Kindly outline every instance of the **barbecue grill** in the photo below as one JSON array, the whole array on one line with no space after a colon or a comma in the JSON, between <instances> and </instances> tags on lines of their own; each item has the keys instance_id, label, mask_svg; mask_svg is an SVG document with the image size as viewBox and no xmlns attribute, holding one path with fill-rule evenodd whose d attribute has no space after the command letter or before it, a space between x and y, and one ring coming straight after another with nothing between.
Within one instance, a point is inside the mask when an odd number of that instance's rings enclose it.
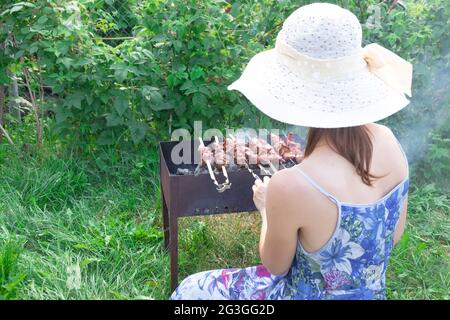
<instances>
[{"instance_id":1,"label":"barbecue grill","mask_svg":"<svg viewBox=\"0 0 450 320\"><path fill-rule=\"evenodd\" d=\"M198 141L172 141L168 142L160 142L159 146L160 164L160 176L162 207L165 246L170 250L171 272L171 287L173 291L178 286L178 218L181 217L246 212L255 211L252 188L255 179L246 168L234 167L228 171L229 180L232 184L231 188L223 192L218 192L214 186L207 171L203 171L196 175L194 173L197 167L194 161L194 155L199 145ZM172 149L179 143L184 144L182 150L191 150L191 164L174 164L171 157ZM254 173L261 178L268 173L261 170L265 169L251 164ZM205 141L206 146L213 141ZM291 166L296 163L290 163L285 166Z\"/></svg>"}]
</instances>

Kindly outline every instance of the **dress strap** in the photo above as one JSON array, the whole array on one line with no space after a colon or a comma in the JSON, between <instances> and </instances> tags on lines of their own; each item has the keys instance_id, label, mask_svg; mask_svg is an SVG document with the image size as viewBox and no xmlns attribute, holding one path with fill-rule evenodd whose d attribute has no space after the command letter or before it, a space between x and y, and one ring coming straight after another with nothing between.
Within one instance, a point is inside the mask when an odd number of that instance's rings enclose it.
<instances>
[{"instance_id":1,"label":"dress strap","mask_svg":"<svg viewBox=\"0 0 450 320\"><path fill-rule=\"evenodd\" d=\"M337 204L339 204L340 203L338 199L336 197L329 193L325 190L310 177L296 165L297 166L294 166L298 171L306 180L308 183L324 195L330 199Z\"/></svg>"}]
</instances>

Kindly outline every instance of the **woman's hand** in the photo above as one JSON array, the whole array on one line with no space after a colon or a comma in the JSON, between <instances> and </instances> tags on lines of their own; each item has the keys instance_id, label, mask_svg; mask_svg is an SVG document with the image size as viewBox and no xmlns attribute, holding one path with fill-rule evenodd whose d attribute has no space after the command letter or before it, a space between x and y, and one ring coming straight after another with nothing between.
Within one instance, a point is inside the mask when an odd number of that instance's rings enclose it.
<instances>
[{"instance_id":1,"label":"woman's hand","mask_svg":"<svg viewBox=\"0 0 450 320\"><path fill-rule=\"evenodd\" d=\"M265 212L265 208L266 194L268 184L270 180L270 178L266 176L265 176L263 180L263 181L257 179L252 187L253 193L253 200L257 209L261 212L259 213L263 213Z\"/></svg>"}]
</instances>

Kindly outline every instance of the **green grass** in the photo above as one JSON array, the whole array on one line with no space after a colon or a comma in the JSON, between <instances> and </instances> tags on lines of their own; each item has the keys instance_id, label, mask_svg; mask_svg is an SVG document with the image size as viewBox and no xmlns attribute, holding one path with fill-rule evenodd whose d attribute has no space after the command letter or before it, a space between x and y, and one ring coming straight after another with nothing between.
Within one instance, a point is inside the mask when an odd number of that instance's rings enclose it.
<instances>
[{"instance_id":1,"label":"green grass","mask_svg":"<svg viewBox=\"0 0 450 320\"><path fill-rule=\"evenodd\" d=\"M169 258L164 248L161 228L160 203L157 176L157 155L154 149L137 156L120 156L114 151L98 152L94 159L92 154L83 157L60 153L55 149L40 151L15 151L5 144L0 144L0 297L10 299L163 299L170 295L169 282L170 277ZM412 188L407 229L401 243L395 248L388 271L388 297L394 299L448 299L450 286L449 265L450 224L449 215L450 207L448 195L432 185ZM180 279L189 274L208 269L230 267L242 267L260 263L257 250L260 222L258 213L244 213L236 215L224 215L195 218L183 218L180 222ZM80 268L80 287L74 287L72 281Z\"/></svg>"},{"instance_id":2,"label":"green grass","mask_svg":"<svg viewBox=\"0 0 450 320\"><path fill-rule=\"evenodd\" d=\"M0 299L14 299L17 294L17 287L24 277L24 274L18 271L18 259L20 250L20 246L15 243L11 241L6 241L0 248Z\"/></svg>"},{"instance_id":3,"label":"green grass","mask_svg":"<svg viewBox=\"0 0 450 320\"><path fill-rule=\"evenodd\" d=\"M109 163L111 173L107 174L85 162L45 155L20 156L3 150L0 166L1 185L0 192L0 245L12 239L24 245L18 260L18 267L26 276L18 287L16 298L25 299L84 299L165 298L169 293L169 274L168 257L163 248L159 216L159 207L154 184L149 181L154 177L144 174L141 163ZM67 281L73 275L70 270L79 267L81 272L81 288L68 288Z\"/></svg>"},{"instance_id":4,"label":"green grass","mask_svg":"<svg viewBox=\"0 0 450 320\"><path fill-rule=\"evenodd\" d=\"M408 220L407 227L401 240L393 252L388 273L388 297L395 299L450 299L450 204L448 196L438 191L434 185L428 185L422 188L415 188L409 197Z\"/></svg>"}]
</instances>

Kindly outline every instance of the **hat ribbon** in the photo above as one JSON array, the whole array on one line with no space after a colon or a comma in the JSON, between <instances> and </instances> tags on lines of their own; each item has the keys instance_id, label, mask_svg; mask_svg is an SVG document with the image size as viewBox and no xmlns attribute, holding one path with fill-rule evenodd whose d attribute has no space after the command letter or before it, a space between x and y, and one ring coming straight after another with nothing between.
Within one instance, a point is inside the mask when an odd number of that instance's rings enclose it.
<instances>
[{"instance_id":1,"label":"hat ribbon","mask_svg":"<svg viewBox=\"0 0 450 320\"><path fill-rule=\"evenodd\" d=\"M322 59L312 58L299 52L278 38L276 44L275 48L278 57L283 64L287 66L290 71L299 73L304 77L313 80L336 80L348 78L357 73L367 69L390 87L400 93L405 94L411 97L412 74L413 65L393 52L375 43L369 44L354 54L352 55L335 59Z\"/></svg>"}]
</instances>

